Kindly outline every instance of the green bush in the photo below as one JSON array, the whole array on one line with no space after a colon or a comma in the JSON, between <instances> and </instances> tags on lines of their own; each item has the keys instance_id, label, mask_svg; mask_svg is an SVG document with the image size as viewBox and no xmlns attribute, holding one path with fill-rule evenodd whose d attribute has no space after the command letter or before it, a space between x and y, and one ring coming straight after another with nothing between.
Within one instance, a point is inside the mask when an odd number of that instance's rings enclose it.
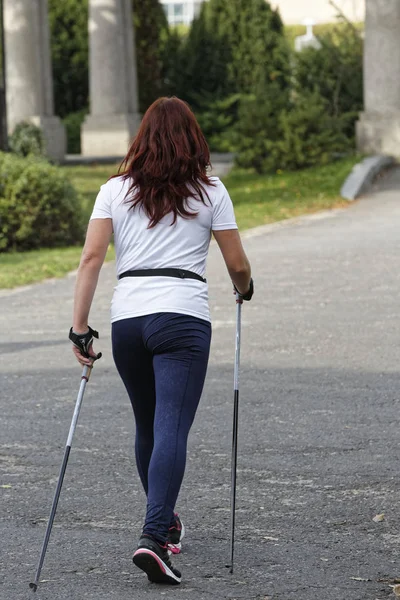
<instances>
[{"instance_id":1,"label":"green bush","mask_svg":"<svg viewBox=\"0 0 400 600\"><path fill-rule=\"evenodd\" d=\"M336 156L351 151L352 143L344 132L345 124L341 119L330 116L327 107L327 102L315 93L301 96L290 108L279 109L274 98L266 100L256 96L247 99L241 106L241 116L238 128L239 151L236 158L237 164L242 167L255 169L259 173L275 172L280 169L294 170L317 165L323 165L333 160Z\"/></svg>"},{"instance_id":2,"label":"green bush","mask_svg":"<svg viewBox=\"0 0 400 600\"><path fill-rule=\"evenodd\" d=\"M196 111L196 116L212 152L231 152L236 150L236 137L235 127L238 117L238 111L241 97L238 93L219 100L207 100L207 98L202 98L203 107Z\"/></svg>"},{"instance_id":3,"label":"green bush","mask_svg":"<svg viewBox=\"0 0 400 600\"><path fill-rule=\"evenodd\" d=\"M320 49L309 47L294 55L293 71L294 91L296 95L300 96L304 94L317 93L326 103L328 114L338 118L347 123L346 132L349 138L354 139L354 123L358 114L363 108L363 40L359 29L347 22L340 22L318 38L321 45Z\"/></svg>"},{"instance_id":4,"label":"green bush","mask_svg":"<svg viewBox=\"0 0 400 600\"><path fill-rule=\"evenodd\" d=\"M45 144L43 135L41 129L32 123L24 121L17 124L13 132L9 138L9 147L12 152L22 157L25 157L30 155L39 156L44 156L45 148Z\"/></svg>"},{"instance_id":5,"label":"green bush","mask_svg":"<svg viewBox=\"0 0 400 600\"><path fill-rule=\"evenodd\" d=\"M339 21L335 22L316 24L313 28L314 35L319 38L322 36L333 34L334 38L339 33L341 29L347 29L349 23L341 18L339 14ZM304 35L306 32L306 25L285 25L284 29L286 38L287 38L290 44L291 48L294 48L296 37ZM356 28L356 30L362 35L365 27L364 21L357 23L352 23L351 26Z\"/></svg>"},{"instance_id":6,"label":"green bush","mask_svg":"<svg viewBox=\"0 0 400 600\"><path fill-rule=\"evenodd\" d=\"M342 22L319 37L321 45L320 49L309 47L298 53L293 53L291 90L286 99L282 91L260 84L253 94L243 97L240 106L237 130L238 151L237 162L242 166L251 167L261 173L284 169L293 170L309 166L325 164L337 155L351 151L354 147L355 122L363 104L362 68L363 42L359 30L350 23Z\"/></svg>"},{"instance_id":7,"label":"green bush","mask_svg":"<svg viewBox=\"0 0 400 600\"><path fill-rule=\"evenodd\" d=\"M0 250L29 250L44 247L60 247L82 242L84 231L81 205L77 192L58 167L54 166L43 160L39 160L32 157L25 159L11 155L0 154Z\"/></svg>"},{"instance_id":8,"label":"green bush","mask_svg":"<svg viewBox=\"0 0 400 600\"><path fill-rule=\"evenodd\" d=\"M81 126L87 114L87 109L82 110L68 115L63 119L63 123L65 127L67 140L67 152L71 154L81 154Z\"/></svg>"}]
</instances>

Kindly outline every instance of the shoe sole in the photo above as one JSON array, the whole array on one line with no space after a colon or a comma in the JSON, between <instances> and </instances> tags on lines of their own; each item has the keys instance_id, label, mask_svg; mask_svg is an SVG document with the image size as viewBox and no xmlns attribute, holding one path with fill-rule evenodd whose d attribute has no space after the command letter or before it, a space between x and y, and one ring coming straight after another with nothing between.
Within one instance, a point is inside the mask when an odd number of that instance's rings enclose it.
<instances>
[{"instance_id":1,"label":"shoe sole","mask_svg":"<svg viewBox=\"0 0 400 600\"><path fill-rule=\"evenodd\" d=\"M168 546L168 551L170 555L173 554L177 554L181 553L182 544L181 543L183 539L185 536L185 527L183 523L182 522L182 527L181 531L180 542L177 544L169 543Z\"/></svg>"},{"instance_id":2,"label":"shoe sole","mask_svg":"<svg viewBox=\"0 0 400 600\"><path fill-rule=\"evenodd\" d=\"M179 585L181 582L181 578L175 575L157 554L147 549L138 549L133 556L133 561L135 565L146 573L150 581L156 583L161 583L175 585Z\"/></svg>"}]
</instances>

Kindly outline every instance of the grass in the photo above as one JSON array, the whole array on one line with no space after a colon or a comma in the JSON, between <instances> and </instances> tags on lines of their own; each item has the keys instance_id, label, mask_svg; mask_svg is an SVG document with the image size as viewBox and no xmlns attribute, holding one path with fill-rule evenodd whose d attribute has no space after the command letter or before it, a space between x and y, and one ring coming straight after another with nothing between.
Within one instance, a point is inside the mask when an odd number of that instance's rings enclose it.
<instances>
[{"instance_id":1,"label":"grass","mask_svg":"<svg viewBox=\"0 0 400 600\"><path fill-rule=\"evenodd\" d=\"M66 166L62 169L68 176L75 187L81 194L83 198L83 209L85 219L89 220L93 205L101 185L105 183L110 176L117 173L119 165L117 163L112 165L74 166Z\"/></svg>"},{"instance_id":2,"label":"grass","mask_svg":"<svg viewBox=\"0 0 400 600\"><path fill-rule=\"evenodd\" d=\"M361 158L352 156L321 167L317 167L295 172L283 172L279 171L273 175L258 175L244 171L235 171L224 179L234 204L236 217L240 229L244 229L330 208L344 206L348 203L340 197L340 188L352 168Z\"/></svg>"},{"instance_id":3,"label":"grass","mask_svg":"<svg viewBox=\"0 0 400 600\"><path fill-rule=\"evenodd\" d=\"M279 171L272 175L258 175L248 171L236 170L223 179L233 200L238 224L241 230L248 228L330 208L347 205L339 194L340 187L359 157L353 156L322 167L287 173ZM78 266L81 250L80 246L61 249L44 249L30 252L12 253L1 253L0 258L0 289L11 288L36 282L51 277L61 277ZM73 183L83 196L83 209L88 220L94 201L100 187L117 169L117 165L103 165L101 166L87 166L63 167ZM114 259L114 251L111 247L106 260Z\"/></svg>"},{"instance_id":4,"label":"grass","mask_svg":"<svg viewBox=\"0 0 400 600\"><path fill-rule=\"evenodd\" d=\"M57 277L61 277L78 267L82 247L69 247L67 248L61 248L45 249L26 252L19 252L5 253L0 255L0 289L11 288L41 281L48 278ZM106 260L112 260L114 257L114 250L111 246L108 251Z\"/></svg>"}]
</instances>

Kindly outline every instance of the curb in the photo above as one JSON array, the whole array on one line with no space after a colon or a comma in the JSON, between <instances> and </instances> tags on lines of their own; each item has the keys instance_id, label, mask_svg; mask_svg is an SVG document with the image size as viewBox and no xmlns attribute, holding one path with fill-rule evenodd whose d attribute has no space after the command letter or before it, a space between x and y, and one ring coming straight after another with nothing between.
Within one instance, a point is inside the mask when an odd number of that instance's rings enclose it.
<instances>
[{"instance_id":1,"label":"curb","mask_svg":"<svg viewBox=\"0 0 400 600\"><path fill-rule=\"evenodd\" d=\"M390 156L376 155L368 157L361 162L355 165L341 188L341 196L345 199L350 201L354 200L367 190L377 175L385 169L394 165L396 160Z\"/></svg>"}]
</instances>

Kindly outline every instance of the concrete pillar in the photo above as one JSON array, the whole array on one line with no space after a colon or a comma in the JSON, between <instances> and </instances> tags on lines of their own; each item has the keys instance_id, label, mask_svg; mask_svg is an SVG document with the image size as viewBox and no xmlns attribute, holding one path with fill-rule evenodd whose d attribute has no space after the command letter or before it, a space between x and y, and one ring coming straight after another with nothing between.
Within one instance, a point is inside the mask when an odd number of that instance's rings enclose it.
<instances>
[{"instance_id":1,"label":"concrete pillar","mask_svg":"<svg viewBox=\"0 0 400 600\"><path fill-rule=\"evenodd\" d=\"M358 147L362 152L387 154L400 157L400 0L366 0L365 48L364 53L364 111L361 115L356 127L357 141Z\"/></svg>"},{"instance_id":2,"label":"concrete pillar","mask_svg":"<svg viewBox=\"0 0 400 600\"><path fill-rule=\"evenodd\" d=\"M49 31L47 8L47 0L3 0L4 20L5 52L8 129L11 134L17 122L30 121L42 128L46 144L46 149L48 156L56 160L62 160L65 154L66 144L65 130L59 118L54 115L53 85L52 80Z\"/></svg>"},{"instance_id":3,"label":"concrete pillar","mask_svg":"<svg viewBox=\"0 0 400 600\"><path fill-rule=\"evenodd\" d=\"M138 128L140 121L138 110L138 93L132 9L131 0L89 0L89 36L90 58L90 113L83 124L81 134L82 154L86 156L125 156L131 140Z\"/></svg>"}]
</instances>

